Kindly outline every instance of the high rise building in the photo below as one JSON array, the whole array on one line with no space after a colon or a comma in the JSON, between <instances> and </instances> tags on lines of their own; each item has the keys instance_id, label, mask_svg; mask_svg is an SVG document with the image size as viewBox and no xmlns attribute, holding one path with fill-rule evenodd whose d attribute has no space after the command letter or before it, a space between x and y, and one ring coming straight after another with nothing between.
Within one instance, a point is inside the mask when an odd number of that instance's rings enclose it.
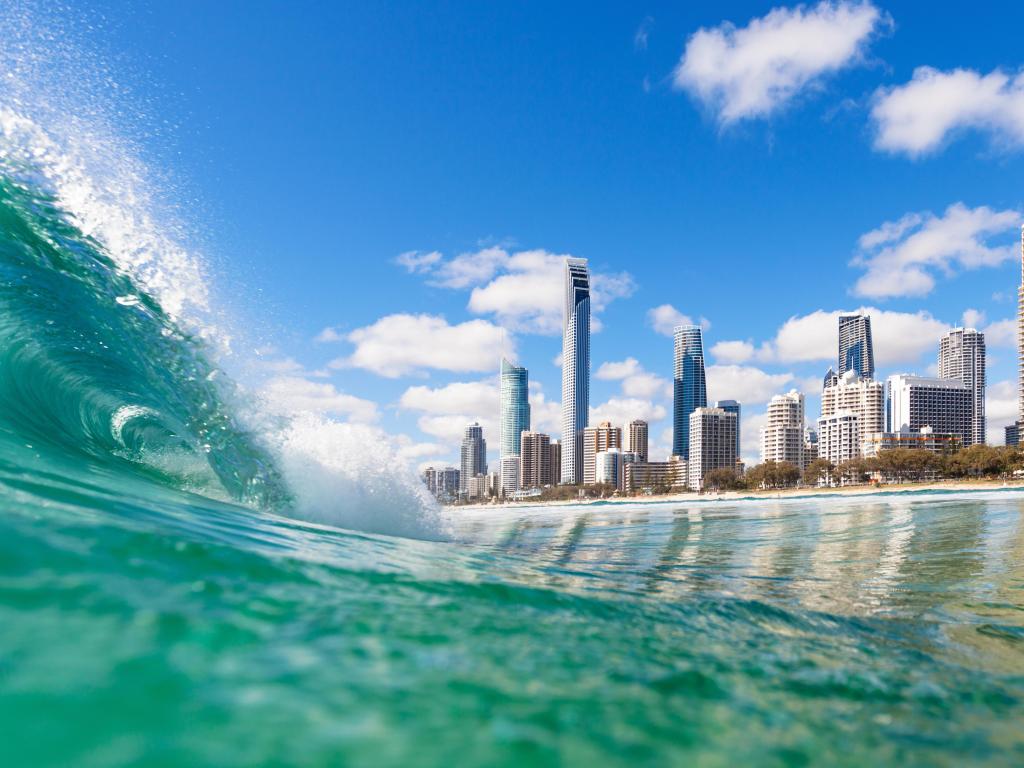
<instances>
[{"instance_id":1,"label":"high rise building","mask_svg":"<svg viewBox=\"0 0 1024 768\"><path fill-rule=\"evenodd\" d=\"M548 435L540 432L526 431L521 434L520 452L520 487L524 489L539 488L553 484L551 460L552 456L550 439Z\"/></svg>"},{"instance_id":2,"label":"high rise building","mask_svg":"<svg viewBox=\"0 0 1024 768\"><path fill-rule=\"evenodd\" d=\"M530 429L530 415L528 373L527 368L514 365L503 357L500 368L500 407L499 438L500 456L502 460L508 456L519 455L521 433Z\"/></svg>"},{"instance_id":3,"label":"high rise building","mask_svg":"<svg viewBox=\"0 0 1024 768\"><path fill-rule=\"evenodd\" d=\"M1018 399L1018 417L1017 426L1019 432L1024 422L1024 225L1021 227L1021 258L1022 278L1018 293L1018 327L1017 331L1019 376Z\"/></svg>"},{"instance_id":4,"label":"high rise building","mask_svg":"<svg viewBox=\"0 0 1024 768\"><path fill-rule=\"evenodd\" d=\"M986 348L984 334L974 329L957 328L950 331L940 339L938 366L938 378L961 381L971 393L971 417L968 434L963 445L984 444L986 440L985 385Z\"/></svg>"},{"instance_id":5,"label":"high rise building","mask_svg":"<svg viewBox=\"0 0 1024 768\"><path fill-rule=\"evenodd\" d=\"M857 440L858 446L864 443L868 435L883 431L885 427L885 387L883 382L862 378L853 370L846 372L831 386L825 388L821 395L821 416L827 418L839 413L849 413L855 415L860 433ZM837 450L833 446L826 444L827 435L819 429L819 456L826 458Z\"/></svg>"},{"instance_id":6,"label":"high rise building","mask_svg":"<svg viewBox=\"0 0 1024 768\"><path fill-rule=\"evenodd\" d=\"M799 468L805 467L804 447L805 443L805 402L803 394L791 389L789 393L774 396L769 402L767 410L767 425L761 429L761 462L788 462Z\"/></svg>"},{"instance_id":7,"label":"high rise building","mask_svg":"<svg viewBox=\"0 0 1024 768\"><path fill-rule=\"evenodd\" d=\"M487 474L487 453L486 442L483 436L482 427L475 422L466 426L461 447L460 485L459 490L461 495L466 495L470 479L478 476Z\"/></svg>"},{"instance_id":8,"label":"high rise building","mask_svg":"<svg viewBox=\"0 0 1024 768\"><path fill-rule=\"evenodd\" d=\"M830 367L823 378L823 389L833 386L839 382L839 378L832 367Z\"/></svg>"},{"instance_id":9,"label":"high rise building","mask_svg":"<svg viewBox=\"0 0 1024 768\"><path fill-rule=\"evenodd\" d=\"M674 330L673 422L673 455L688 459L690 446L689 433L689 419L695 409L706 407L707 401L705 371L701 329L697 326L677 326Z\"/></svg>"},{"instance_id":10,"label":"high rise building","mask_svg":"<svg viewBox=\"0 0 1024 768\"><path fill-rule=\"evenodd\" d=\"M946 433L954 435L965 444L971 428L973 393L958 379L940 379L901 374L888 377L886 390L886 406L888 415L887 432L917 432L928 426L936 433Z\"/></svg>"},{"instance_id":11,"label":"high rise building","mask_svg":"<svg viewBox=\"0 0 1024 768\"><path fill-rule=\"evenodd\" d=\"M715 407L720 408L728 412L736 414L737 420L737 440L736 453L739 458L741 455L741 426L742 422L741 405L737 400L721 400L715 402Z\"/></svg>"},{"instance_id":12,"label":"high rise building","mask_svg":"<svg viewBox=\"0 0 1024 768\"><path fill-rule=\"evenodd\" d=\"M737 464L736 441L737 415L718 408L701 407L694 410L689 416L689 456L687 466L690 487L695 490L701 490L707 473L715 469L724 468L734 470Z\"/></svg>"},{"instance_id":13,"label":"high rise building","mask_svg":"<svg viewBox=\"0 0 1024 768\"><path fill-rule=\"evenodd\" d=\"M839 349L838 354L838 373L840 377L849 370L856 371L863 379L873 379L875 371L870 316L861 314L841 315L838 320Z\"/></svg>"},{"instance_id":14,"label":"high rise building","mask_svg":"<svg viewBox=\"0 0 1024 768\"><path fill-rule=\"evenodd\" d=\"M507 497L520 489L520 458L518 454L512 454L501 458L499 479L500 487L500 496Z\"/></svg>"},{"instance_id":15,"label":"high rise building","mask_svg":"<svg viewBox=\"0 0 1024 768\"><path fill-rule=\"evenodd\" d=\"M550 440L550 458L551 476L550 485L561 485L561 443L557 440Z\"/></svg>"},{"instance_id":16,"label":"high rise building","mask_svg":"<svg viewBox=\"0 0 1024 768\"><path fill-rule=\"evenodd\" d=\"M862 446L868 442L862 440L862 431L857 414L849 411L837 411L818 418L818 456L836 466L862 456Z\"/></svg>"},{"instance_id":17,"label":"high rise building","mask_svg":"<svg viewBox=\"0 0 1024 768\"><path fill-rule=\"evenodd\" d=\"M590 343L590 280L586 259L567 259L565 263L564 282L561 426L562 436L560 483L574 485L583 480L583 430L587 427L589 412Z\"/></svg>"},{"instance_id":18,"label":"high rise building","mask_svg":"<svg viewBox=\"0 0 1024 768\"><path fill-rule=\"evenodd\" d=\"M593 484L597 482L596 475L596 457L598 453L614 448L622 449L622 430L618 427L612 427L610 422L605 421L594 427L588 427L583 432L582 446L583 452L583 475L582 479L584 484Z\"/></svg>"},{"instance_id":19,"label":"high rise building","mask_svg":"<svg viewBox=\"0 0 1024 768\"><path fill-rule=\"evenodd\" d=\"M613 447L598 453L595 458L595 483L613 485L617 488L621 487L622 461L623 455L621 449Z\"/></svg>"},{"instance_id":20,"label":"high rise building","mask_svg":"<svg viewBox=\"0 0 1024 768\"><path fill-rule=\"evenodd\" d=\"M635 420L630 422L626 427L625 434L625 450L630 452L637 453L639 461L646 462L648 458L648 442L649 426L647 422L642 420Z\"/></svg>"},{"instance_id":21,"label":"high rise building","mask_svg":"<svg viewBox=\"0 0 1024 768\"><path fill-rule=\"evenodd\" d=\"M454 467L437 468L429 467L423 471L423 480L429 492L439 501L443 503L453 501L458 497L460 489L460 470Z\"/></svg>"},{"instance_id":22,"label":"high rise building","mask_svg":"<svg viewBox=\"0 0 1024 768\"><path fill-rule=\"evenodd\" d=\"M1007 446L1015 447L1019 446L1019 421L1004 427L1004 444Z\"/></svg>"}]
</instances>

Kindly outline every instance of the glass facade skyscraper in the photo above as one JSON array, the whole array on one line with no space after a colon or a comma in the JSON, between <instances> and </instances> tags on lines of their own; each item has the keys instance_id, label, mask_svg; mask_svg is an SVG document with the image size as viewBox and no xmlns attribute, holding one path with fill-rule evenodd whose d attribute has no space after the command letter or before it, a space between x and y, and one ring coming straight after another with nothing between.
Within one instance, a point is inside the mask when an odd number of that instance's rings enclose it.
<instances>
[{"instance_id":1,"label":"glass facade skyscraper","mask_svg":"<svg viewBox=\"0 0 1024 768\"><path fill-rule=\"evenodd\" d=\"M500 412L499 435L500 459L510 456L518 456L520 452L520 434L530 430L530 411L528 385L528 372L526 368L514 365L503 357L501 361L500 380Z\"/></svg>"},{"instance_id":2,"label":"glass facade skyscraper","mask_svg":"<svg viewBox=\"0 0 1024 768\"><path fill-rule=\"evenodd\" d=\"M840 315L839 322L838 376L842 377L847 371L854 370L864 379L873 379L875 371L870 316L861 314L854 315Z\"/></svg>"},{"instance_id":3,"label":"glass facade skyscraper","mask_svg":"<svg viewBox=\"0 0 1024 768\"><path fill-rule=\"evenodd\" d=\"M689 432L690 416L696 409L707 406L706 382L702 338L700 326L677 326L674 330L673 428L673 455L689 459Z\"/></svg>"},{"instance_id":4,"label":"glass facade skyscraper","mask_svg":"<svg viewBox=\"0 0 1024 768\"><path fill-rule=\"evenodd\" d=\"M590 280L586 259L567 259L565 263L564 286L562 370L561 434L561 484L579 485L583 478L583 431L587 426L589 414L590 340Z\"/></svg>"},{"instance_id":5,"label":"glass facade skyscraper","mask_svg":"<svg viewBox=\"0 0 1024 768\"><path fill-rule=\"evenodd\" d=\"M735 400L723 400L715 402L715 407L736 415L737 424L736 433L736 452L737 456L741 456L741 404Z\"/></svg>"}]
</instances>

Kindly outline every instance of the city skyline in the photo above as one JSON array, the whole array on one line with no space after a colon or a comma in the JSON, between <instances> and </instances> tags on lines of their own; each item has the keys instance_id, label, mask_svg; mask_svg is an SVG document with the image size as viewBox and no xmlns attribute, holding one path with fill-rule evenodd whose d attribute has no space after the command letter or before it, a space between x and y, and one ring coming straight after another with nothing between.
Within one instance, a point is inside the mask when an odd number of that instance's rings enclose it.
<instances>
[{"instance_id":1,"label":"city skyline","mask_svg":"<svg viewBox=\"0 0 1024 768\"><path fill-rule=\"evenodd\" d=\"M463 9L457 16L466 36L457 52L424 42L411 59L388 55L408 48L408 28L444 35L453 15L389 8L368 35L366 11L331 8L323 29L302 29L299 18L279 13L279 23L309 48L242 66L256 30L233 26L229 15L212 8L199 35L170 8L139 12L116 2L107 10L132 22L112 42L128 60L150 60L170 93L188 93L188 108L140 84L170 123L191 126L171 148L200 200L213 200L210 252L245 267L229 291L260 290L259 313L238 319L229 371L277 402L381 429L409 465L455 465L462 427L478 419L488 432L491 465L499 464L495 364L503 350L530 369L534 428L557 436L560 395L560 296L542 287L565 255L589 259L593 279L591 421L639 416L649 421L652 458L671 450L671 367L665 363L672 325L686 318L704 330L709 403L728 397L743 402L742 456L756 462L769 397L795 388L806 393L808 415L817 414L821 374L837 361L832 335L837 314L871 314L877 379L901 372L936 375L934 340L956 325L986 332L988 440L996 443L1017 412L1015 292L1020 283L1019 253L1021 140L993 115L1013 113L1012 77L1021 59L1009 40L987 34L994 25L1013 29L1024 20L1024 8L971 8L954 29L924 8L865 4L877 12L833 68L819 69L784 45L784 33L764 21L771 7L747 5L604 7L584 33L566 9ZM739 111L733 98L748 81L742 68L703 89L693 78L691 40L699 33L723 39L728 62L744 38L780 43L796 76ZM951 122L932 125L927 142L909 110L901 146L887 117L927 84ZM949 90L952 71L994 95L987 111L966 115ZM295 155L283 167L267 150L299 117L306 127ZM291 84L315 79L334 98L305 115ZM282 180L307 190L299 209L276 194ZM389 291L355 291L339 306L336 293L354 278ZM339 228L282 226L308 216L340 222ZM396 112L381 111L381 89L364 86L379 74ZM211 303L229 314L238 306L212 286ZM262 93L258 115L239 96L257 85ZM794 36L801 32L793 7L781 6ZM543 76L507 77L540 61ZM395 114L420 115L413 131ZM577 54L552 58L569 43ZM591 82L603 97L584 97ZM427 96L450 93L451 104Z\"/></svg>"}]
</instances>

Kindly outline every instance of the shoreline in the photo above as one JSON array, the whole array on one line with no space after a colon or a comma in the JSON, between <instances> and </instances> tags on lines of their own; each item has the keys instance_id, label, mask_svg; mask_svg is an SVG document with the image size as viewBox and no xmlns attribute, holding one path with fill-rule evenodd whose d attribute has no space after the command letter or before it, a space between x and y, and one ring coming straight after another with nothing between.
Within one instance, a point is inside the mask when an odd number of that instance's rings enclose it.
<instances>
[{"instance_id":1,"label":"shoreline","mask_svg":"<svg viewBox=\"0 0 1024 768\"><path fill-rule=\"evenodd\" d=\"M787 499L836 496L847 497L886 495L937 491L958 492L976 492L998 490L1024 490L1024 479L1001 480L953 480L877 485L864 485L841 487L790 488L777 490L747 491L727 491L715 494L690 492L659 495L542 501L527 501L458 505L446 505L442 507L446 512L498 510L522 508L536 508L597 505L627 505L669 503L686 503L708 501L767 501Z\"/></svg>"}]
</instances>

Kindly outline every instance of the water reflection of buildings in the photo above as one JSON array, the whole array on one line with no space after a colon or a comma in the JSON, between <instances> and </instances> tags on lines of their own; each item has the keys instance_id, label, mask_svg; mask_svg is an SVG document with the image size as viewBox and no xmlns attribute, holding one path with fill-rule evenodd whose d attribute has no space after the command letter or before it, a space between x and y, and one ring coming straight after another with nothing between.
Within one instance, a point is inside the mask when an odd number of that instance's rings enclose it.
<instances>
[{"instance_id":1,"label":"water reflection of buildings","mask_svg":"<svg viewBox=\"0 0 1024 768\"><path fill-rule=\"evenodd\" d=\"M931 611L992 615L993 623L1024 622L1020 596L1011 590L1015 578L1019 594L1024 560L1021 501L901 496L725 504L705 503L533 511L506 523L489 537L491 545L515 555L519 571L498 576L559 589L643 595L662 601L686 600L698 596L751 599L829 614L917 618ZM964 643L978 644L973 627ZM996 607L980 609L972 606L975 602ZM478 531L476 521L465 530Z\"/></svg>"}]
</instances>

